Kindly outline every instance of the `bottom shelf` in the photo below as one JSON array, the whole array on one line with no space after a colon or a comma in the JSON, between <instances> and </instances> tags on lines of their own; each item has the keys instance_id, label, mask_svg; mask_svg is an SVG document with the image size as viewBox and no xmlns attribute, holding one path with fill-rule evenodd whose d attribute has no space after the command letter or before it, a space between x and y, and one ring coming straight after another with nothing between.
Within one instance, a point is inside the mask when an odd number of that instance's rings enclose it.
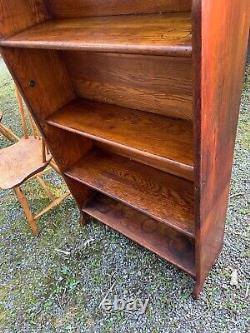
<instances>
[{"instance_id":1,"label":"bottom shelf","mask_svg":"<svg viewBox=\"0 0 250 333\"><path fill-rule=\"evenodd\" d=\"M139 244L155 253L161 257L174 264L195 278L194 242L190 238L175 231L169 228L164 224L154 220L139 212L117 201L98 193L82 210L89 215L116 230Z\"/></svg>"}]
</instances>

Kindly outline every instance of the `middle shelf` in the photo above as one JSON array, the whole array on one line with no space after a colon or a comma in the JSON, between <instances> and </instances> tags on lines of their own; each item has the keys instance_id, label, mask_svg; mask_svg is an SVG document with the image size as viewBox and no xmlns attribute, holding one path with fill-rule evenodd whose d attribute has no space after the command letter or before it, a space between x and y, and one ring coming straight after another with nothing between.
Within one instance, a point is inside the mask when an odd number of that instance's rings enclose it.
<instances>
[{"instance_id":1,"label":"middle shelf","mask_svg":"<svg viewBox=\"0 0 250 333\"><path fill-rule=\"evenodd\" d=\"M194 237L194 217L193 210L194 190L192 182L171 175L156 169L120 156L99 149L95 149L74 164L70 169L65 172L65 175L94 189L133 208L170 227L190 237Z\"/></svg>"},{"instance_id":2,"label":"middle shelf","mask_svg":"<svg viewBox=\"0 0 250 333\"><path fill-rule=\"evenodd\" d=\"M175 175L182 177L193 181L193 126L191 121L187 120L170 118L157 114L137 110L129 109L123 107L81 99L77 99L56 112L47 119L47 123L53 126L85 136L97 141L104 143L132 154L134 159Z\"/></svg>"}]
</instances>

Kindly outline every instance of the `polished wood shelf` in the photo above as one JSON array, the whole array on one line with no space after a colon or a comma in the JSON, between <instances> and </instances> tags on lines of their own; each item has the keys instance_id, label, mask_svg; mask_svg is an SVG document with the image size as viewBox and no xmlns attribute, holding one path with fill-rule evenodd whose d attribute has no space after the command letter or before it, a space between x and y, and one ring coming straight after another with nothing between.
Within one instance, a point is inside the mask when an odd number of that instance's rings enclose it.
<instances>
[{"instance_id":1,"label":"polished wood shelf","mask_svg":"<svg viewBox=\"0 0 250 333\"><path fill-rule=\"evenodd\" d=\"M151 161L151 166L157 163L157 167L162 170L181 177L192 180L193 178L193 147L192 122L187 120L174 119L151 113L116 106L103 103L93 102L86 100L80 99L71 103L48 118L47 122L51 125L73 132L77 133L98 141L123 148L133 154L142 156Z\"/></svg>"},{"instance_id":2,"label":"polished wood shelf","mask_svg":"<svg viewBox=\"0 0 250 333\"><path fill-rule=\"evenodd\" d=\"M127 205L132 207L158 221L164 223L168 226L190 237L194 237L194 220L193 209L194 191L192 182L176 177L140 163L132 161L126 158L96 149L76 163L70 169L65 172L65 175L94 189L122 202Z\"/></svg>"},{"instance_id":3,"label":"polished wood shelf","mask_svg":"<svg viewBox=\"0 0 250 333\"><path fill-rule=\"evenodd\" d=\"M9 47L34 48L68 49L101 52L112 52L179 56L191 56L192 51L191 40L191 17L190 13L173 13L171 14L129 15L101 17L78 18L70 19L55 19L36 25L9 38L1 41L0 45Z\"/></svg>"},{"instance_id":4,"label":"polished wood shelf","mask_svg":"<svg viewBox=\"0 0 250 333\"><path fill-rule=\"evenodd\" d=\"M138 212L133 209L102 194L98 194L81 210L84 212L119 232L173 264L180 268L189 274L195 277L194 241L177 232L172 230L165 225L149 218L145 215Z\"/></svg>"}]
</instances>

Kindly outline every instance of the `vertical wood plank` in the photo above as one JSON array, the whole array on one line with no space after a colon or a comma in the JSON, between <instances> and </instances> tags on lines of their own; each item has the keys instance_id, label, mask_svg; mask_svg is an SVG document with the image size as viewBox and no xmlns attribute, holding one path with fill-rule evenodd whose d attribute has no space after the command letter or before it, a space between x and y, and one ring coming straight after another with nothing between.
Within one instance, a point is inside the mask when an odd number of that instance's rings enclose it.
<instances>
[{"instance_id":1,"label":"vertical wood plank","mask_svg":"<svg viewBox=\"0 0 250 333\"><path fill-rule=\"evenodd\" d=\"M249 25L250 4L249 0L220 0L216 1L204 0L194 0L193 7L193 53L195 86L194 91L194 108L196 148L195 180L196 222L196 259L197 281L194 293L197 297L207 275L222 248L232 166L235 140L243 77Z\"/></svg>"}]
</instances>

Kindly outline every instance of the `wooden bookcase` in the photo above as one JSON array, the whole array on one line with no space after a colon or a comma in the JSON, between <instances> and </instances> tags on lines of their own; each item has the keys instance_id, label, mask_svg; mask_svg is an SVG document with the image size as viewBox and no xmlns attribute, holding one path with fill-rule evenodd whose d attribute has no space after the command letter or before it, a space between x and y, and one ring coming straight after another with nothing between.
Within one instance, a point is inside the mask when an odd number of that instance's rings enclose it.
<instances>
[{"instance_id":1,"label":"wooden bookcase","mask_svg":"<svg viewBox=\"0 0 250 333\"><path fill-rule=\"evenodd\" d=\"M81 211L81 224L87 222L89 216L93 217L123 234L177 266L195 278L194 296L198 297L206 277L222 247L234 147L249 26L250 0L161 0L157 1L117 0L0 0L0 44L3 57L22 93Z\"/></svg>"}]
</instances>

